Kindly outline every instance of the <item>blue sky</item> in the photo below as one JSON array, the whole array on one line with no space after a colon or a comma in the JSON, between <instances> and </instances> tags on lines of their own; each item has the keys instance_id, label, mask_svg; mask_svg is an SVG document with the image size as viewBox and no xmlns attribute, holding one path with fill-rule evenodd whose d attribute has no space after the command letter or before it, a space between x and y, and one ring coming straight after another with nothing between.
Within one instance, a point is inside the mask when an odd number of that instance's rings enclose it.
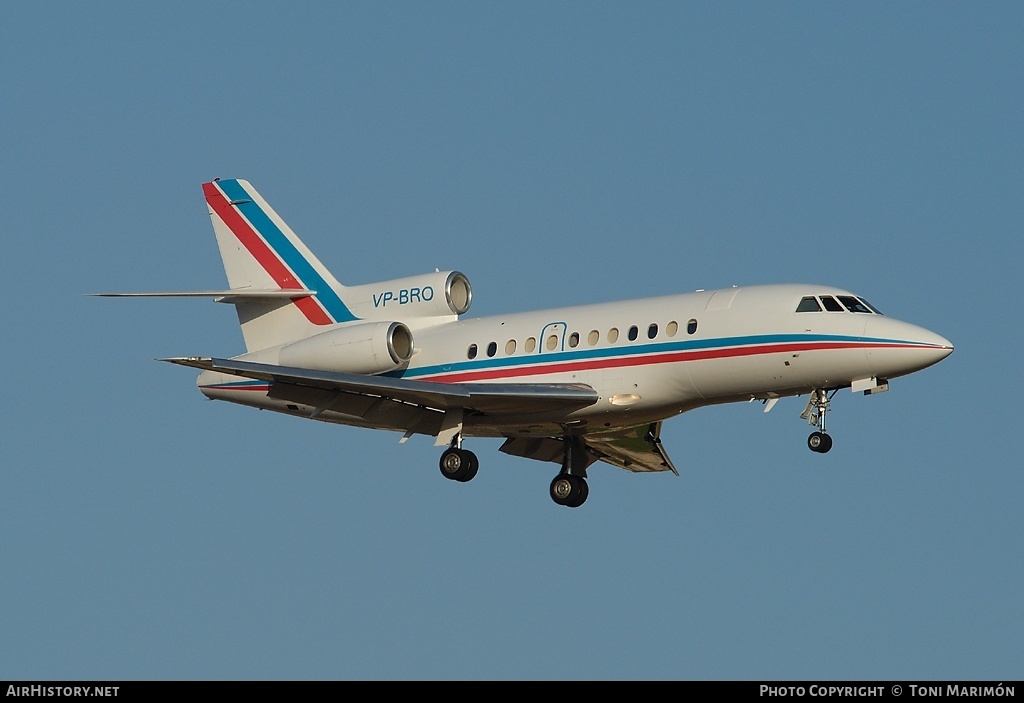
<instances>
[{"instance_id":1,"label":"blue sky","mask_svg":"<svg viewBox=\"0 0 1024 703\"><path fill-rule=\"evenodd\" d=\"M3 207L7 253L0 263L8 379L0 426L5 454L0 492L0 679L1021 679L1024 675L1024 534L1019 429L1022 246L1024 10L1019 3L173 3L8 3L0 30ZM668 422L662 436L682 475L634 475L609 467L591 469L589 502L577 511L554 506L546 491L556 467L500 454L495 440L473 440L482 470L468 485L443 480L431 441L304 421L203 400L191 371L153 361L166 355L234 355L244 350L232 309L200 300L105 300L83 296L96 291L217 288L225 283L199 184L216 176L249 179L343 283L366 283L446 268L465 271L474 286L472 316L755 283L812 282L853 289L890 315L936 330L957 345L952 357L872 398L840 393L829 419L836 446L826 457L808 452L802 400L701 409Z\"/></svg>"}]
</instances>

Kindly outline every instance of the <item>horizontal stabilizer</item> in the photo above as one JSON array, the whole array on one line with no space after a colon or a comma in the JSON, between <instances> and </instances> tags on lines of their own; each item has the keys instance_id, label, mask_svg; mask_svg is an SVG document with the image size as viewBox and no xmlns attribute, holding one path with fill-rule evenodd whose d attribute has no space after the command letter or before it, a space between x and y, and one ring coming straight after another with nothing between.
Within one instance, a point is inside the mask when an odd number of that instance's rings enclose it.
<instances>
[{"instance_id":1,"label":"horizontal stabilizer","mask_svg":"<svg viewBox=\"0 0 1024 703\"><path fill-rule=\"evenodd\" d=\"M160 360L180 365L276 383L382 398L443 411L452 408L460 408L490 415L564 413L595 404L599 398L597 392L589 386L580 384L514 384L450 383L419 381L383 376L371 376L204 357L179 357Z\"/></svg>"},{"instance_id":2,"label":"horizontal stabilizer","mask_svg":"<svg viewBox=\"0 0 1024 703\"><path fill-rule=\"evenodd\" d=\"M231 289L227 290L189 291L154 292L106 293L89 294L96 297L137 297L141 298L164 297L172 298L189 297L213 297L215 301L234 304L240 303L296 299L304 298L316 295L316 291L303 289Z\"/></svg>"}]
</instances>

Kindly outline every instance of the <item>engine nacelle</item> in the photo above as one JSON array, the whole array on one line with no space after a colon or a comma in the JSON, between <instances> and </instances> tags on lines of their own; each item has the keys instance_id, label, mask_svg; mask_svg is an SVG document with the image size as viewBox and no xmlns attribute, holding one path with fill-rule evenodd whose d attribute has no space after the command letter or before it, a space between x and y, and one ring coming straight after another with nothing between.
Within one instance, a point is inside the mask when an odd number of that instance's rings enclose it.
<instances>
[{"instance_id":1,"label":"engine nacelle","mask_svg":"<svg viewBox=\"0 0 1024 703\"><path fill-rule=\"evenodd\" d=\"M364 285L347 287L344 292L345 302L356 317L363 319L402 319L462 315L469 309L472 298L472 290L466 275L456 271L444 271Z\"/></svg>"},{"instance_id":2,"label":"engine nacelle","mask_svg":"<svg viewBox=\"0 0 1024 703\"><path fill-rule=\"evenodd\" d=\"M278 364L318 370L365 374L375 374L389 371L399 368L411 358L413 351L413 336L408 327L400 322L371 322L336 328L284 346L280 349Z\"/></svg>"}]
</instances>

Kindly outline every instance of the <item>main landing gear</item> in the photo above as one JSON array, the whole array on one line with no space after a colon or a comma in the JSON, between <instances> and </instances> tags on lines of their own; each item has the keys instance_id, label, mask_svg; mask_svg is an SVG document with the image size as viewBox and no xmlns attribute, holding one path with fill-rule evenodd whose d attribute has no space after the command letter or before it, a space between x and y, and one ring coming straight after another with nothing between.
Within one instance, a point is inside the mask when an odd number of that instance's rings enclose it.
<instances>
[{"instance_id":1,"label":"main landing gear","mask_svg":"<svg viewBox=\"0 0 1024 703\"><path fill-rule=\"evenodd\" d=\"M826 453L831 449L833 444L832 437L826 433L825 420L831 399L839 389L834 389L829 393L823 389L816 389L812 393L806 409L801 415L802 418L807 419L809 424L816 426L818 430L810 434L807 441L808 447L813 451L819 453Z\"/></svg>"},{"instance_id":2,"label":"main landing gear","mask_svg":"<svg viewBox=\"0 0 1024 703\"><path fill-rule=\"evenodd\" d=\"M561 470L552 481L550 487L550 494L552 499L556 504L574 508L582 505L586 500L589 494L589 487L586 480L586 467L589 462L584 441L580 437L568 436L563 438L563 457Z\"/></svg>"},{"instance_id":3,"label":"main landing gear","mask_svg":"<svg viewBox=\"0 0 1024 703\"><path fill-rule=\"evenodd\" d=\"M441 455L439 463L440 471L446 478L466 483L476 476L479 466L478 459L473 452L461 448L461 435L456 435L450 447Z\"/></svg>"},{"instance_id":4,"label":"main landing gear","mask_svg":"<svg viewBox=\"0 0 1024 703\"><path fill-rule=\"evenodd\" d=\"M583 505L589 494L589 487L586 480L586 468L590 461L587 454L586 445L582 438L569 436L562 439L564 445L562 466L560 471L550 484L550 496L556 504L574 508ZM454 437L451 446L442 453L439 463L441 474L449 479L466 483L476 476L479 466L477 456L472 452L461 447L461 434Z\"/></svg>"},{"instance_id":5,"label":"main landing gear","mask_svg":"<svg viewBox=\"0 0 1024 703\"><path fill-rule=\"evenodd\" d=\"M572 474L560 472L553 480L550 486L550 496L556 504L574 508L582 505L586 500L589 494L589 487L585 478Z\"/></svg>"}]
</instances>

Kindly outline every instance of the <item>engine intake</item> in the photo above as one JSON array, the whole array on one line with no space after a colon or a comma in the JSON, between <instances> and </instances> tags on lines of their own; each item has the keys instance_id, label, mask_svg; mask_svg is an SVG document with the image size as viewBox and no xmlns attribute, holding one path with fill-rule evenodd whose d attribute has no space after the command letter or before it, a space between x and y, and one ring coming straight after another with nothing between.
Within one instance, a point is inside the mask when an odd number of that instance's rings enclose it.
<instances>
[{"instance_id":1,"label":"engine intake","mask_svg":"<svg viewBox=\"0 0 1024 703\"><path fill-rule=\"evenodd\" d=\"M459 271L445 271L346 288L345 299L353 314L362 319L403 319L460 315L468 311L472 301L472 289L467 277Z\"/></svg>"},{"instance_id":2,"label":"engine intake","mask_svg":"<svg viewBox=\"0 0 1024 703\"><path fill-rule=\"evenodd\" d=\"M320 370L362 374L377 374L397 369L410 360L414 349L413 336L409 328L401 322L370 322L336 328L284 346L279 353L280 365Z\"/></svg>"}]
</instances>

